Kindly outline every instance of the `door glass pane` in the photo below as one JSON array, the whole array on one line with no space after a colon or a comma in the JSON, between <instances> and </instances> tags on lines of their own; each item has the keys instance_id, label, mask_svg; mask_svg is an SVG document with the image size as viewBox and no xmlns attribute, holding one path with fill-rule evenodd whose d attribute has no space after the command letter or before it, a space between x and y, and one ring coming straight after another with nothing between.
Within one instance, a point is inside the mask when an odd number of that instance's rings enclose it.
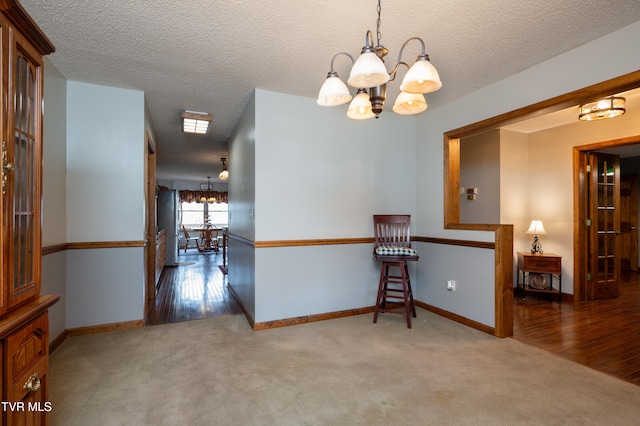
<instances>
[{"instance_id":1,"label":"door glass pane","mask_svg":"<svg viewBox=\"0 0 640 426\"><path fill-rule=\"evenodd\" d=\"M598 266L597 271L598 277L598 281L604 282L616 279L615 261L616 259L616 240L617 236L615 226L615 216L616 212L615 207L615 173L614 162L601 158L598 161L598 181L597 185L598 205Z\"/></svg>"},{"instance_id":2,"label":"door glass pane","mask_svg":"<svg viewBox=\"0 0 640 426\"><path fill-rule=\"evenodd\" d=\"M13 287L16 294L23 288L29 287L34 282L35 258L35 246L36 188L36 141L34 132L35 124L35 76L33 68L24 57L19 56L16 60L15 73L15 114L14 163L15 167L14 176L14 218L13 222L14 238L14 255L13 262L14 266Z\"/></svg>"}]
</instances>

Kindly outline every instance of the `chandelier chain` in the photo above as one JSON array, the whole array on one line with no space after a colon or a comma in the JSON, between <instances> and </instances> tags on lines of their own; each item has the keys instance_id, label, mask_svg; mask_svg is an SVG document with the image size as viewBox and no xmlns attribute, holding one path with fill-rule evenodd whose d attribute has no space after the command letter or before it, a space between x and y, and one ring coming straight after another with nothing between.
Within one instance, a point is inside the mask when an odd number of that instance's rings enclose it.
<instances>
[{"instance_id":1,"label":"chandelier chain","mask_svg":"<svg viewBox=\"0 0 640 426\"><path fill-rule=\"evenodd\" d=\"M381 23L381 0L378 0L377 13L378 16L377 21L377 46L380 46L381 33L380 29Z\"/></svg>"}]
</instances>

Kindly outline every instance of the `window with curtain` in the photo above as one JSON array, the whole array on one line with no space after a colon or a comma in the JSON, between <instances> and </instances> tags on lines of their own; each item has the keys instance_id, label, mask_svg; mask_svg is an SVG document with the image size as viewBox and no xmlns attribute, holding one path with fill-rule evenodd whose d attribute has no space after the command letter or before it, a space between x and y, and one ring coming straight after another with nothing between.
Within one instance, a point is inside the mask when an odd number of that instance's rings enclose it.
<instances>
[{"instance_id":1,"label":"window with curtain","mask_svg":"<svg viewBox=\"0 0 640 426\"><path fill-rule=\"evenodd\" d=\"M228 227L228 193L216 191L198 191L182 190L179 192L181 201L182 213L182 225L188 228L201 228L205 223L209 223L218 227ZM212 196L217 200L213 203L200 201L203 196L208 198Z\"/></svg>"}]
</instances>

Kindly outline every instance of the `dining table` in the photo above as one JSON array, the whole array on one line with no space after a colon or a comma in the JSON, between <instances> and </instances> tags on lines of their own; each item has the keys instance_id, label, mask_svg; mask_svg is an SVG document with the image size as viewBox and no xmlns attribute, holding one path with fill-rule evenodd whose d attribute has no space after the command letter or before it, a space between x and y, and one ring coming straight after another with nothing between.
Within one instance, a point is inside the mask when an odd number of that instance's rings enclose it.
<instances>
[{"instance_id":1,"label":"dining table","mask_svg":"<svg viewBox=\"0 0 640 426\"><path fill-rule=\"evenodd\" d=\"M192 231L200 233L202 239L202 243L200 246L200 252L213 251L217 253L219 250L220 244L219 240L221 236L222 229L212 225L204 225L206 226L191 228Z\"/></svg>"}]
</instances>

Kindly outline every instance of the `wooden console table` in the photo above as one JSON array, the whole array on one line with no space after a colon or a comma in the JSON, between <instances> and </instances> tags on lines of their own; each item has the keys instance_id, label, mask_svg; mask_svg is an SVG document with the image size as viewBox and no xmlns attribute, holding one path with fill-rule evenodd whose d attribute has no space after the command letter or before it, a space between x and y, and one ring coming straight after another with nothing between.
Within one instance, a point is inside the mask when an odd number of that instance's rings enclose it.
<instances>
[{"instance_id":1,"label":"wooden console table","mask_svg":"<svg viewBox=\"0 0 640 426\"><path fill-rule=\"evenodd\" d=\"M517 281L517 288L521 293L523 300L527 294L525 293L558 295L558 304L562 303L562 277L561 256L553 254L532 254L529 252L518 252L517 263L518 274ZM527 278L533 274L540 274L549 275L549 279L548 286L539 289L531 286L527 283ZM554 274L557 278L558 282L558 290L554 289L553 284L553 280Z\"/></svg>"}]
</instances>

